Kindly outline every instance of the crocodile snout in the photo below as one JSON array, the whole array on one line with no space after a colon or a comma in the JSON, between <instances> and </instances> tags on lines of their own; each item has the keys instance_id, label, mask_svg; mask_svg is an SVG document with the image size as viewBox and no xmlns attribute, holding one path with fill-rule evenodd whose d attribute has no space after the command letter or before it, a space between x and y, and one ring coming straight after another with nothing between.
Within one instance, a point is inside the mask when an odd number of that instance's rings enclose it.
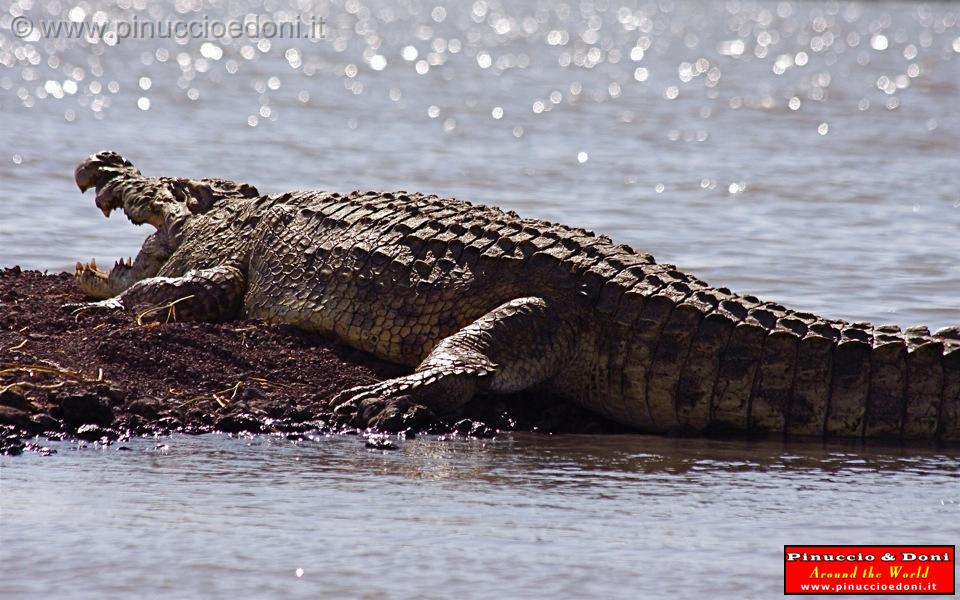
<instances>
[{"instance_id":1,"label":"crocodile snout","mask_svg":"<svg viewBox=\"0 0 960 600\"><path fill-rule=\"evenodd\" d=\"M92 187L100 187L122 172L129 172L138 173L131 163L115 152L109 151L102 151L88 157L75 168L74 179L81 193Z\"/></svg>"}]
</instances>

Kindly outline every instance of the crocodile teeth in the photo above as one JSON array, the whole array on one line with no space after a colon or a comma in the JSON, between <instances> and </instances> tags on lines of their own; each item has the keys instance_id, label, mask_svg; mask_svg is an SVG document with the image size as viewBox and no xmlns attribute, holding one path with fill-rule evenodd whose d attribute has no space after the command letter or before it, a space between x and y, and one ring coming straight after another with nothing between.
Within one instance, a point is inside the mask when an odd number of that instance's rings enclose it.
<instances>
[{"instance_id":1,"label":"crocodile teeth","mask_svg":"<svg viewBox=\"0 0 960 600\"><path fill-rule=\"evenodd\" d=\"M78 261L75 266L75 274L79 275L89 271L97 275L102 277L106 277L106 274L98 269L97 264L95 259L91 259L91 261L84 263Z\"/></svg>"}]
</instances>

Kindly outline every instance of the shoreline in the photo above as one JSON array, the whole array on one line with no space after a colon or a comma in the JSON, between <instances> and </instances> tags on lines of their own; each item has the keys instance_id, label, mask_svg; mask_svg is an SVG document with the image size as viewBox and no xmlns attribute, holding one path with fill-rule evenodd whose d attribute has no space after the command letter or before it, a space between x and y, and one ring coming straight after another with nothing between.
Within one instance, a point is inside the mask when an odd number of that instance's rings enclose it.
<instances>
[{"instance_id":1,"label":"shoreline","mask_svg":"<svg viewBox=\"0 0 960 600\"><path fill-rule=\"evenodd\" d=\"M136 314L87 311L74 316L61 305L85 301L68 273L48 274L13 267L0 270L0 455L40 449L26 442L38 434L54 440L71 438L105 444L135 436L220 432L282 435L292 440L302 439L306 432L365 433L333 424L327 402L343 389L403 374L406 370L321 336L288 326L249 321L214 323L178 322L137 324ZM565 433L611 433L624 429L575 407L532 397L477 397L458 421L426 428L427 432L491 437L498 431L514 430ZM421 432L411 430L399 435L408 437Z\"/></svg>"}]
</instances>

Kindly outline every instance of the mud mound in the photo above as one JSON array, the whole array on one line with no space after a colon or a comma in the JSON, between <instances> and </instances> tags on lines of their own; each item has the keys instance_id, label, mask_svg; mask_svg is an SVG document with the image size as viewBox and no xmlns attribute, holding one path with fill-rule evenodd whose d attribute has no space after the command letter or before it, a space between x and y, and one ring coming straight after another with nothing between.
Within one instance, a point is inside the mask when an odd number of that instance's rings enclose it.
<instances>
[{"instance_id":1,"label":"mud mound","mask_svg":"<svg viewBox=\"0 0 960 600\"><path fill-rule=\"evenodd\" d=\"M74 316L62 305L84 301L67 274L50 275L13 268L0 270L0 453L16 453L33 446L24 441L36 433L51 437L72 436L103 444L125 436L219 431L284 434L294 439L310 430L331 430L328 401L343 389L403 374L405 370L324 338L287 326L248 321L221 323L138 323L134 314L87 311ZM545 399L509 397L476 399L465 412L466 421L437 425L435 429L485 436L504 429L555 431L610 431L616 428L575 408Z\"/></svg>"}]
</instances>

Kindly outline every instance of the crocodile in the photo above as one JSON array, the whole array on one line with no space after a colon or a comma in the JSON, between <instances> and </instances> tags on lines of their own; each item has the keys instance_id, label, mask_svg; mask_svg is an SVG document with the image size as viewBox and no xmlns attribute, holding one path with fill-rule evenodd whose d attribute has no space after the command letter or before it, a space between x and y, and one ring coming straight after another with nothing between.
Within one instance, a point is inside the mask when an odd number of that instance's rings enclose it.
<instances>
[{"instance_id":1,"label":"crocodile","mask_svg":"<svg viewBox=\"0 0 960 600\"><path fill-rule=\"evenodd\" d=\"M260 319L317 332L413 370L408 375L343 391L330 404L345 423L393 430L430 414L453 416L474 396L523 392L564 399L640 432L683 435L771 435L960 441L960 328L929 329L833 320L713 286L603 235L459 200L405 192L297 192L263 195L252 185L224 180L147 177L116 152L101 152L87 158L74 171L81 192L96 187L96 204L106 216L120 208L133 223L154 226L136 259L119 260L110 272L78 262L75 275L79 288L93 300L84 307L129 311L161 306L180 320Z\"/></svg>"}]
</instances>

